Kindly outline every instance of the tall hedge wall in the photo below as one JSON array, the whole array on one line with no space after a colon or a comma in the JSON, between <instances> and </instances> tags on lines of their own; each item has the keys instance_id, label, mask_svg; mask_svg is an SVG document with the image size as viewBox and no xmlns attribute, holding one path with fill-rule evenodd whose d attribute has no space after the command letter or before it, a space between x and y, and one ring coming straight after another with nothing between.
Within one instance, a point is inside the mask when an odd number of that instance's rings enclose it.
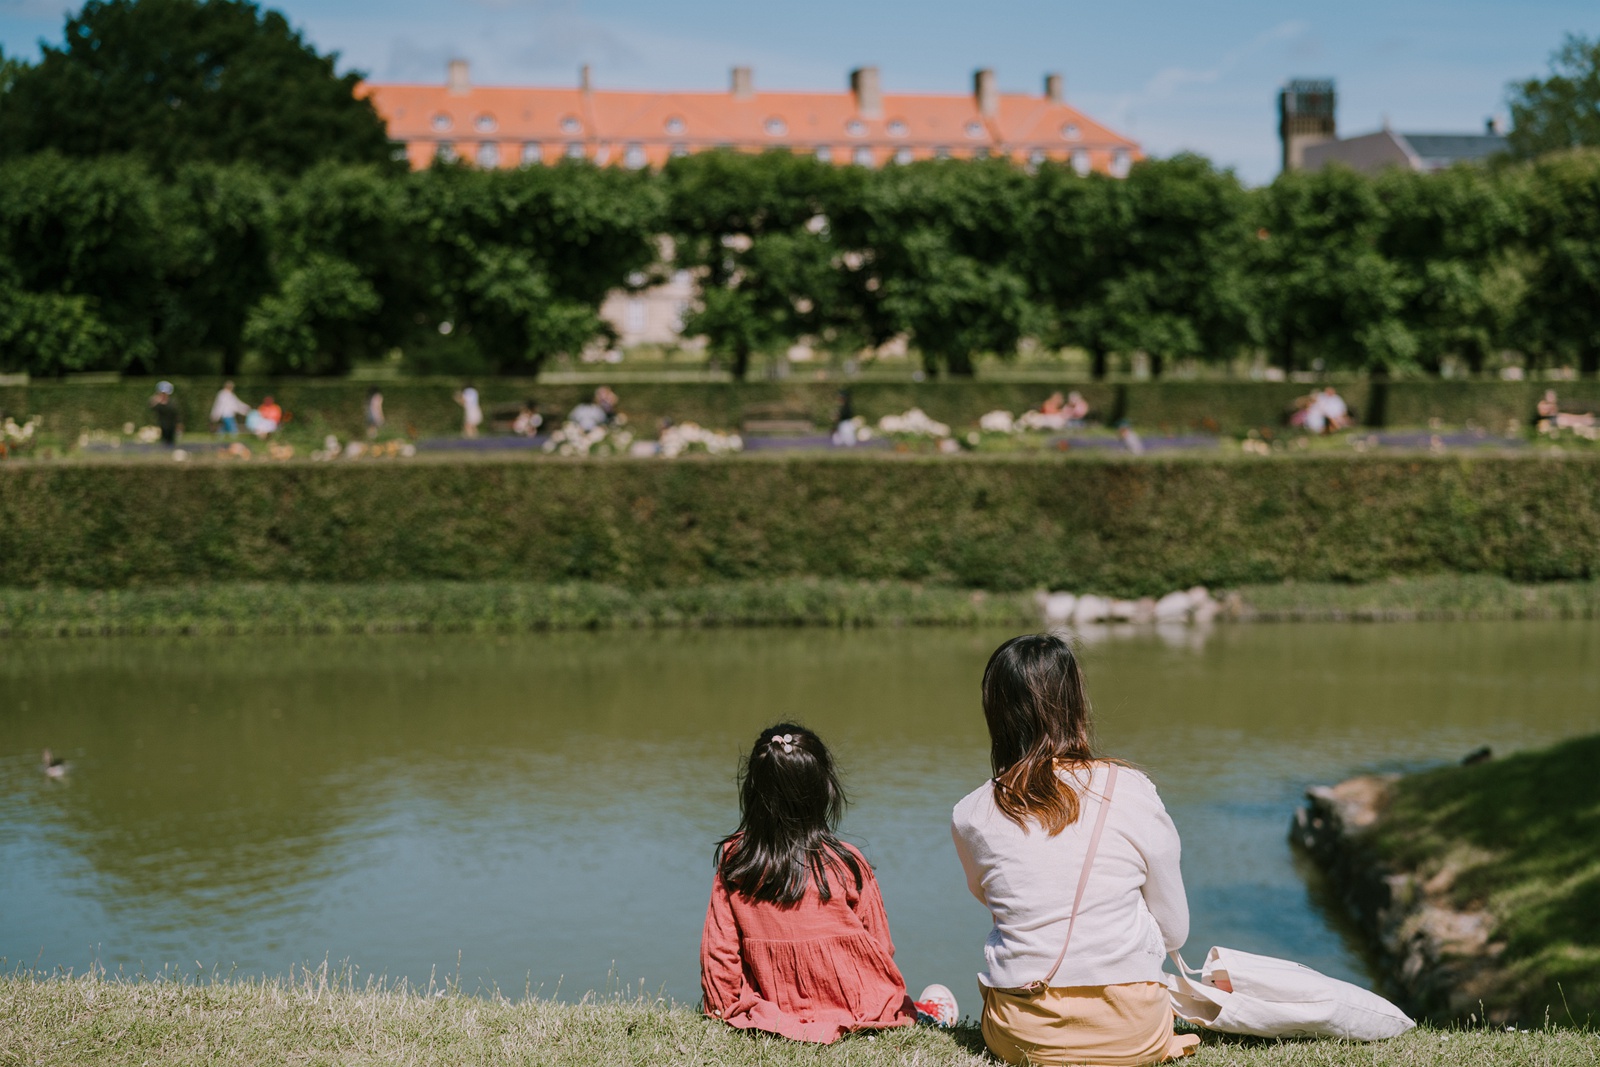
<instances>
[{"instance_id":1,"label":"tall hedge wall","mask_svg":"<svg viewBox=\"0 0 1600 1067\"><path fill-rule=\"evenodd\" d=\"M790 576L911 580L1001 590L1048 586L1141 595L1187 586L1285 580L1368 580L1388 575L1448 571L1500 574L1526 581L1600 576L1600 461L1592 457L1394 458L1314 457L1280 461L1178 460L793 458L728 462L652 461L95 466L49 464L0 467L0 585L109 587L213 579L379 581L389 579L597 580L641 588Z\"/></svg>"},{"instance_id":2,"label":"tall hedge wall","mask_svg":"<svg viewBox=\"0 0 1600 1067\"><path fill-rule=\"evenodd\" d=\"M1091 403L1095 417L1108 423L1126 417L1138 426L1175 432L1199 430L1227 433L1280 425L1292 401L1311 387L1296 383L1163 381L1120 384L1069 383L1042 378L1036 381L974 382L860 382L851 386L857 412L873 419L915 406L958 428L972 427L983 413L1000 407L1015 413L1037 406L1053 389L1079 389ZM1450 426L1477 425L1500 431L1511 419L1527 426L1543 384L1532 382L1407 381L1383 382L1351 381L1339 386L1361 419L1370 426L1425 426L1435 417ZM624 409L640 426L653 427L662 415L719 428L737 428L745 414L772 408L808 414L819 427L829 424L835 410L838 385L820 382L685 383L630 382L617 381ZM0 413L43 416L45 431L70 439L89 429L111 430L147 419L146 400L154 385L150 380L131 379L107 384L43 381L0 389ZM323 432L360 433L364 399L370 383L340 379L238 379L239 394L252 403L273 394L301 424ZM457 383L436 379L391 381L381 385L391 426L425 435L454 433L459 427L460 410L451 399ZM548 384L529 379L489 378L477 383L487 403L514 402L533 396L546 411L563 412L593 392L593 386ZM204 430L216 379L175 379L190 431ZM1566 407L1600 407L1600 382L1564 382L1556 385Z\"/></svg>"}]
</instances>

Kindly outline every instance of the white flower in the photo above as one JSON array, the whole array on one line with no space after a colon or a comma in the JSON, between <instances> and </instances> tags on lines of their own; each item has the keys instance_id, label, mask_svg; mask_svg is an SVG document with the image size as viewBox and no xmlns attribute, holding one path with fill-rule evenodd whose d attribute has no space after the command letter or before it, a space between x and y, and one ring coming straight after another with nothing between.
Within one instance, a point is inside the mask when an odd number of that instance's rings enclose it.
<instances>
[{"instance_id":1,"label":"white flower","mask_svg":"<svg viewBox=\"0 0 1600 1067\"><path fill-rule=\"evenodd\" d=\"M146 426L141 428L137 431L136 438L139 442L147 444L155 443L160 437L160 431L158 427L154 426Z\"/></svg>"}]
</instances>

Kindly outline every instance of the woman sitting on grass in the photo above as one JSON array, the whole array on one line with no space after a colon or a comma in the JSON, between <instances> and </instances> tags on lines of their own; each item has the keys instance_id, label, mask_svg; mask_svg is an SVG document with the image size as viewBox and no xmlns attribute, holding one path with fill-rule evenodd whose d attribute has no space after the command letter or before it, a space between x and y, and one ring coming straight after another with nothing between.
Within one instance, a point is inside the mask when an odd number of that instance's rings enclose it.
<instances>
[{"instance_id":1,"label":"woman sitting on grass","mask_svg":"<svg viewBox=\"0 0 1600 1067\"><path fill-rule=\"evenodd\" d=\"M982 1034L990 1050L1008 1063L1146 1065L1190 1054L1199 1037L1174 1035L1174 1011L1161 976L1164 957L1186 941L1189 917L1180 870L1179 838L1150 779L1132 767L1092 757L1090 707L1079 665L1067 641L1051 633L1013 638L994 651L982 678L982 704L991 739L993 778L955 805L952 832L972 892L992 913L994 924L985 946L986 970L978 976L983 997Z\"/></svg>"},{"instance_id":2,"label":"woman sitting on grass","mask_svg":"<svg viewBox=\"0 0 1600 1067\"><path fill-rule=\"evenodd\" d=\"M702 939L701 958L704 1011L734 1027L763 1031L801 1041L830 1043L849 1032L906 1026L920 1019L947 1026L957 1019L956 1001L945 986L930 986L914 1005L896 965L883 902L870 866L860 852L834 835L846 802L830 754L816 733L784 722L761 732L741 772L741 820L738 829L719 844L716 873Z\"/></svg>"}]
</instances>

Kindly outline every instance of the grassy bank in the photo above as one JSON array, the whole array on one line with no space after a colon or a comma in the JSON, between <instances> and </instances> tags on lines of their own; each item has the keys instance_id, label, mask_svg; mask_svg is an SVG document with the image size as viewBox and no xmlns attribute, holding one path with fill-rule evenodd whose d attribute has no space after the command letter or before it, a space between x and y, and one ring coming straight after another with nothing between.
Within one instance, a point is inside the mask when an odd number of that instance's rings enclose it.
<instances>
[{"instance_id":1,"label":"grassy bank","mask_svg":"<svg viewBox=\"0 0 1600 1067\"><path fill-rule=\"evenodd\" d=\"M596 583L459 582L437 581L360 584L234 583L96 591L72 589L0 590L0 635L19 637L116 635L437 632L516 632L602 628L744 626L1038 625L1038 612L1031 593L994 594L909 584L793 580L634 591Z\"/></svg>"},{"instance_id":2,"label":"grassy bank","mask_svg":"<svg viewBox=\"0 0 1600 1067\"><path fill-rule=\"evenodd\" d=\"M1125 418L1141 428L1230 434L1281 426L1294 399L1312 388L1306 383L1238 381L1073 382L1059 374L1039 373L1033 380L913 381L860 381L850 383L856 412L872 420L916 407L964 432L984 413L998 408L1017 413L1039 405L1054 389L1078 389L1091 405L1093 418L1108 425ZM1600 405L1600 386L1593 382L1354 380L1336 383L1365 426L1377 427L1480 426L1499 434L1513 421L1526 428L1542 390L1554 387L1573 411ZM688 382L615 380L624 410L638 426L652 427L664 416L718 428L737 428L745 418L783 414L830 426L840 383L796 380L783 382ZM55 440L71 442L84 432L115 430L128 421L148 423L147 401L155 379L128 379L104 384L37 380L23 386L0 386L0 412L43 418L42 430ZM238 393L251 403L273 394L301 427L348 436L364 432L364 401L371 382L344 379L240 378ZM460 382L443 378L381 381L390 426L426 436L453 433L460 427L460 409L451 399ZM512 404L534 397L546 412L564 412L593 393L594 385L489 377L477 383L487 405ZM191 431L202 430L218 378L177 378L178 395Z\"/></svg>"},{"instance_id":3,"label":"grassy bank","mask_svg":"<svg viewBox=\"0 0 1600 1067\"><path fill-rule=\"evenodd\" d=\"M1033 593L993 593L909 583L795 579L632 591L601 583L568 583L415 581L382 583L230 582L101 590L66 588L0 589L0 637L135 635L222 635L419 632L513 632L614 628L754 626L1008 626L1024 629L1041 625ZM1600 618L1600 581L1523 585L1491 576L1443 575L1359 585L1299 582L1234 589L1225 618L1259 621L1404 621L1434 619Z\"/></svg>"},{"instance_id":4,"label":"grassy bank","mask_svg":"<svg viewBox=\"0 0 1600 1067\"><path fill-rule=\"evenodd\" d=\"M944 1032L914 1027L818 1048L742 1033L704 1019L690 1009L657 1001L602 998L572 1005L536 1000L421 995L392 989L339 987L313 976L294 982L118 982L99 979L41 980L20 976L0 979L0 1063L59 1065L88 1063L127 1064L430 1064L646 1065L650 1067L827 1064L842 1067L975 1067L996 1062L985 1054L975 1026ZM1590 1067L1600 1055L1600 1036L1588 1030L1419 1030L1374 1046L1327 1041L1267 1042L1205 1034L1194 1067L1226 1064L1247 1067L1396 1067L1446 1062L1463 1067Z\"/></svg>"},{"instance_id":5,"label":"grassy bank","mask_svg":"<svg viewBox=\"0 0 1600 1067\"><path fill-rule=\"evenodd\" d=\"M1538 1019L1551 1004L1559 1021L1564 1011L1577 1021L1600 1019L1600 816L1600 734L1468 767L1451 767L1400 778L1368 839L1378 858L1393 870L1406 872L1429 894L1462 911L1485 911L1494 922L1488 936L1491 948L1492 992L1483 998L1487 1007Z\"/></svg>"},{"instance_id":6,"label":"grassy bank","mask_svg":"<svg viewBox=\"0 0 1600 1067\"><path fill-rule=\"evenodd\" d=\"M1600 455L1458 457L1349 455L1258 462L1212 458L1076 459L1051 457L784 457L736 462L660 461L189 465L0 465L0 586L120 587L210 581L408 582L432 579L599 583L637 589L803 579L906 582L995 591L1057 588L1139 597L1200 584L1222 587L1283 581L1356 582L1443 572L1500 575L1525 582L1588 579L1600 574Z\"/></svg>"}]
</instances>

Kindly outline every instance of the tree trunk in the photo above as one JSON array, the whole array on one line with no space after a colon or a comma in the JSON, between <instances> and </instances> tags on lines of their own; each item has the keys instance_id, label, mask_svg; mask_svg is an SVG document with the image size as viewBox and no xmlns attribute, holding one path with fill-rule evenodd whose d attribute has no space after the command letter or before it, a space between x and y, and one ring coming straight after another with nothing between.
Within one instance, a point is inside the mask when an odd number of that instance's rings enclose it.
<instances>
[{"instance_id":1,"label":"tree trunk","mask_svg":"<svg viewBox=\"0 0 1600 1067\"><path fill-rule=\"evenodd\" d=\"M1480 376L1483 372L1486 356L1485 348L1481 344L1470 342L1465 346L1463 354L1466 360L1470 374L1474 377Z\"/></svg>"},{"instance_id":2,"label":"tree trunk","mask_svg":"<svg viewBox=\"0 0 1600 1067\"><path fill-rule=\"evenodd\" d=\"M947 359L948 372L952 377L969 378L974 377L974 367L970 354L964 350L949 352Z\"/></svg>"},{"instance_id":3,"label":"tree trunk","mask_svg":"<svg viewBox=\"0 0 1600 1067\"><path fill-rule=\"evenodd\" d=\"M1153 380L1159 379L1162 375L1164 370L1164 357L1158 353L1149 353L1148 356L1150 377Z\"/></svg>"},{"instance_id":4,"label":"tree trunk","mask_svg":"<svg viewBox=\"0 0 1600 1067\"><path fill-rule=\"evenodd\" d=\"M1291 334L1285 334L1280 341L1279 351L1280 363L1286 377L1292 375L1295 371L1295 350L1294 339Z\"/></svg>"},{"instance_id":5,"label":"tree trunk","mask_svg":"<svg viewBox=\"0 0 1600 1067\"><path fill-rule=\"evenodd\" d=\"M1091 352L1092 378L1096 381L1102 381L1106 378L1108 369L1108 353L1102 349L1096 349Z\"/></svg>"},{"instance_id":6,"label":"tree trunk","mask_svg":"<svg viewBox=\"0 0 1600 1067\"><path fill-rule=\"evenodd\" d=\"M225 346L222 351L221 366L221 373L223 378L228 379L237 375L242 356L242 349L236 345Z\"/></svg>"},{"instance_id":7,"label":"tree trunk","mask_svg":"<svg viewBox=\"0 0 1600 1067\"><path fill-rule=\"evenodd\" d=\"M732 373L735 380L743 382L746 378L749 367L751 355L751 350L749 346L741 344L735 348Z\"/></svg>"},{"instance_id":8,"label":"tree trunk","mask_svg":"<svg viewBox=\"0 0 1600 1067\"><path fill-rule=\"evenodd\" d=\"M1600 346L1592 342L1587 342L1580 348L1579 367L1580 376L1586 379L1593 379L1600 375Z\"/></svg>"}]
</instances>

